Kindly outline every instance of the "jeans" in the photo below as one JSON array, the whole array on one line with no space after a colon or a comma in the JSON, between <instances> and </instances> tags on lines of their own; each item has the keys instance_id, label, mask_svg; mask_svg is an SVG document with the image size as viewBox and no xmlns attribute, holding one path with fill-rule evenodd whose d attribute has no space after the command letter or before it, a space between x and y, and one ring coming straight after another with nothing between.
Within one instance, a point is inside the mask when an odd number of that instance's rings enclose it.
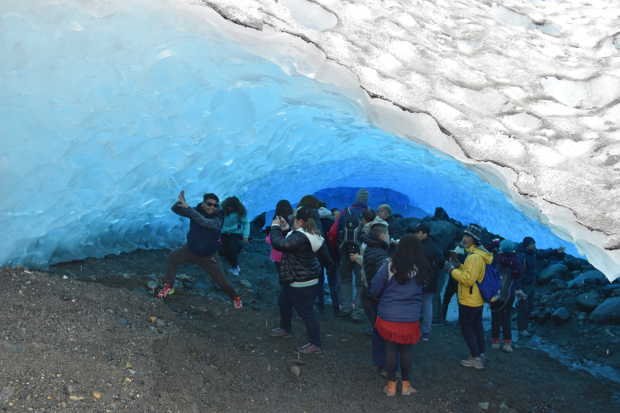
<instances>
[{"instance_id":1,"label":"jeans","mask_svg":"<svg viewBox=\"0 0 620 413\"><path fill-rule=\"evenodd\" d=\"M429 335L431 331L431 327L433 319L433 300L436 293L430 292L426 292L423 294L422 305L422 335Z\"/></svg>"},{"instance_id":2,"label":"jeans","mask_svg":"<svg viewBox=\"0 0 620 413\"><path fill-rule=\"evenodd\" d=\"M222 245L220 249L220 255L229 263L231 267L238 267L238 257L242 249L242 234L221 234Z\"/></svg>"},{"instance_id":3,"label":"jeans","mask_svg":"<svg viewBox=\"0 0 620 413\"><path fill-rule=\"evenodd\" d=\"M524 300L520 298L518 302L517 309L517 322L518 330L522 331L527 329L529 324L529 318L535 302L536 297L535 294L535 289L534 285L530 285L523 288L524 293L527 294L527 299Z\"/></svg>"},{"instance_id":4,"label":"jeans","mask_svg":"<svg viewBox=\"0 0 620 413\"><path fill-rule=\"evenodd\" d=\"M482 314L483 306L477 307L471 307L459 304L459 321L464 339L470 351L471 357L480 357L480 354L485 352L484 335L482 321Z\"/></svg>"},{"instance_id":5,"label":"jeans","mask_svg":"<svg viewBox=\"0 0 620 413\"><path fill-rule=\"evenodd\" d=\"M319 347L321 346L320 333L320 326L314 311L314 304L316 297L319 292L319 285L296 288L289 285L283 285L279 298L280 316L280 328L290 333L292 330L292 324L293 308L305 323L309 342Z\"/></svg>"},{"instance_id":6,"label":"jeans","mask_svg":"<svg viewBox=\"0 0 620 413\"><path fill-rule=\"evenodd\" d=\"M359 264L352 262L348 256L343 255L340 262L339 270L340 280L346 280L351 279L351 301L352 307L355 307L357 303L357 283L361 281L361 268Z\"/></svg>"},{"instance_id":7,"label":"jeans","mask_svg":"<svg viewBox=\"0 0 620 413\"><path fill-rule=\"evenodd\" d=\"M210 275L213 280L229 297L233 298L238 295L232 286L226 280L222 271L221 264L217 258L217 255L207 256L199 256L190 251L187 245L183 246L171 252L168 258L167 270L164 281L173 287L176 278L177 266L180 264L194 264L200 266Z\"/></svg>"},{"instance_id":8,"label":"jeans","mask_svg":"<svg viewBox=\"0 0 620 413\"><path fill-rule=\"evenodd\" d=\"M385 365L388 376L386 377L391 381L396 381L397 356L399 355L398 359L400 363L401 376L403 381L408 381L410 376L410 371L412 359L412 352L413 344L401 344L389 341L385 341L385 353L386 363Z\"/></svg>"},{"instance_id":9,"label":"jeans","mask_svg":"<svg viewBox=\"0 0 620 413\"><path fill-rule=\"evenodd\" d=\"M512 308L514 300L514 294L509 297L507 301L498 303L498 302L491 304L492 321L492 332L491 336L493 341L499 341L500 335L500 330L502 330L504 342L512 342L511 329Z\"/></svg>"}]
</instances>

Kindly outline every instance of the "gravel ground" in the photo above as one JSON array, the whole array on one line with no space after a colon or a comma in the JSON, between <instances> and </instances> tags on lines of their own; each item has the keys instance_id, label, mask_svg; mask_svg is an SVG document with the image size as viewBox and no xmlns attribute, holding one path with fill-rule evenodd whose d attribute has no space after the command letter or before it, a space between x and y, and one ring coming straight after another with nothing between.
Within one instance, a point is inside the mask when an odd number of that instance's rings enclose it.
<instances>
[{"instance_id":1,"label":"gravel ground","mask_svg":"<svg viewBox=\"0 0 620 413\"><path fill-rule=\"evenodd\" d=\"M304 342L304 327L296 320L294 339L270 339L268 331L277 321L275 275L262 243L252 243L242 255L242 275L233 282L243 292L245 308L238 312L195 267L181 267L183 283L178 293L164 303L150 297L146 284L161 277L168 251L145 251L63 264L42 272L20 268L3 268L0 272L3 281L0 347L0 411L15 412L249 412L483 412L620 412L620 385L570 370L542 353L521 347L511 354L488 350L488 368L482 372L463 368L457 362L466 355L466 349L457 327L451 324L434 327L430 342L415 345L413 381L420 393L411 397L386 398L381 391L383 380L370 364L370 340L364 333L366 324L334 319L328 310L320 317L325 351L320 355L299 356L293 349ZM291 372L292 365L299 366L299 377Z\"/></svg>"}]
</instances>

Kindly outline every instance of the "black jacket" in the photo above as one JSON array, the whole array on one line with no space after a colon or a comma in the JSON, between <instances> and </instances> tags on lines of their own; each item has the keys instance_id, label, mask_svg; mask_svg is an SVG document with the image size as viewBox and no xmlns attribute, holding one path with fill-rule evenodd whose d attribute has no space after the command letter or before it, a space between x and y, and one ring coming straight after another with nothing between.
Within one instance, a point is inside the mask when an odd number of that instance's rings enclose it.
<instances>
[{"instance_id":1,"label":"black jacket","mask_svg":"<svg viewBox=\"0 0 620 413\"><path fill-rule=\"evenodd\" d=\"M428 238L422 242L422 247L425 255L431 267L431 272L429 282L424 287L424 293L436 293L439 275L439 272L443 270L445 259L441 250L431 238Z\"/></svg>"},{"instance_id":2,"label":"black jacket","mask_svg":"<svg viewBox=\"0 0 620 413\"><path fill-rule=\"evenodd\" d=\"M370 285L372 279L382 265L389 256L389 247L387 243L383 241L369 237L365 240L366 244L366 249L364 250L363 261L364 270L368 284Z\"/></svg>"},{"instance_id":3,"label":"black jacket","mask_svg":"<svg viewBox=\"0 0 620 413\"><path fill-rule=\"evenodd\" d=\"M190 251L195 254L201 256L209 256L213 255L219 250L221 245L220 238L220 232L223 221L220 210L216 214L207 215L198 204L195 208L188 207L184 208L177 202L171 208L173 212L179 215L190 219L190 227L187 236L187 244Z\"/></svg>"},{"instance_id":4,"label":"black jacket","mask_svg":"<svg viewBox=\"0 0 620 413\"><path fill-rule=\"evenodd\" d=\"M284 253L282 258L279 276L280 283L285 284L308 281L319 278L322 271L321 265L327 267L331 267L332 263L326 244L322 237L309 235L300 231L293 231L290 235L285 238L282 233L281 229L277 226L272 226L270 233L271 242L273 248Z\"/></svg>"}]
</instances>

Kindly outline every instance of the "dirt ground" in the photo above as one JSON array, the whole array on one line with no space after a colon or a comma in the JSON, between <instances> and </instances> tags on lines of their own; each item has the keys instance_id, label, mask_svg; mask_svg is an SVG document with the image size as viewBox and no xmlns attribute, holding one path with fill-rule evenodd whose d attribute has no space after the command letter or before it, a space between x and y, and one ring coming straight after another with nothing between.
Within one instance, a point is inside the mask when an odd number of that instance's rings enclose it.
<instances>
[{"instance_id":1,"label":"dirt ground","mask_svg":"<svg viewBox=\"0 0 620 413\"><path fill-rule=\"evenodd\" d=\"M197 267L180 267L184 286L165 303L150 297L147 283L162 277L167 251L143 251L58 265L45 272L16 268L2 268L0 359L0 411L13 412L247 412L482 412L530 412L534 413L595 412L620 412L620 385L581 372L571 371L541 352L519 347L511 354L488 350L487 370L477 371L460 367L459 360L466 356L466 347L455 324L435 326L430 341L414 346L413 383L419 392L416 396L387 398L380 392L384 381L370 364L370 339L364 333L366 324L333 318L330 310L321 315L324 354L301 356L293 350L305 341L303 325L297 319L293 339L273 339L267 333L278 321L275 274L262 243L252 243L242 255L240 278L227 275L243 293L245 308L237 312ZM289 366L300 364L300 376L292 374Z\"/></svg>"}]
</instances>

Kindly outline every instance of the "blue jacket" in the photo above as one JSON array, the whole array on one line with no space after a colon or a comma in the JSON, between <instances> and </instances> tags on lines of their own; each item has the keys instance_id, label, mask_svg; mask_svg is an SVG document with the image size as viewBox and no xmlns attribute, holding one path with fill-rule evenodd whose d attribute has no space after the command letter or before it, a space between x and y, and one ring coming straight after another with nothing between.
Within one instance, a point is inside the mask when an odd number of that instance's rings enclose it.
<instances>
[{"instance_id":1,"label":"blue jacket","mask_svg":"<svg viewBox=\"0 0 620 413\"><path fill-rule=\"evenodd\" d=\"M387 260L380 268L372 279L370 290L370 295L379 300L377 313L380 318L386 321L397 322L415 322L419 321L421 312L423 292L423 288L413 279L403 284L399 284L389 271L390 260Z\"/></svg>"},{"instance_id":2,"label":"blue jacket","mask_svg":"<svg viewBox=\"0 0 620 413\"><path fill-rule=\"evenodd\" d=\"M190 251L195 254L201 256L210 256L215 254L219 249L221 245L220 238L220 232L222 224L222 217L219 211L214 214L208 215L201 209L199 205L194 208L189 207L185 208L176 203L172 207L172 211L178 215L186 217L190 219L190 224L189 231L187 235L187 244Z\"/></svg>"}]
</instances>

